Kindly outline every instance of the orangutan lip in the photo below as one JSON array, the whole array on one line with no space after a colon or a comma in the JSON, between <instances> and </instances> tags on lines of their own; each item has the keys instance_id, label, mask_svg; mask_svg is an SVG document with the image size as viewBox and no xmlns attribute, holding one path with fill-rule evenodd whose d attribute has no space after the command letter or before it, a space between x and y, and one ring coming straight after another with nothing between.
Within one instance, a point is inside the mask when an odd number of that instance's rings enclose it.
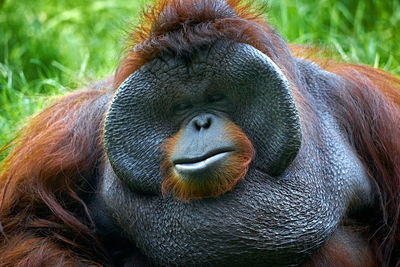
<instances>
[{"instance_id":1,"label":"orangutan lip","mask_svg":"<svg viewBox=\"0 0 400 267\"><path fill-rule=\"evenodd\" d=\"M186 164L197 163L201 162L218 155L219 154L221 154L231 152L235 150L231 148L219 148L221 149L216 149L205 154L201 156L184 158L177 159L173 160L173 162L175 165L180 164Z\"/></svg>"},{"instance_id":2,"label":"orangutan lip","mask_svg":"<svg viewBox=\"0 0 400 267\"><path fill-rule=\"evenodd\" d=\"M177 161L182 163L176 163L175 161L175 169L179 172L196 172L201 171L217 163L225 158L230 154L233 152L231 151L224 151L226 152L222 152L206 157L202 157L200 160L188 162L189 161L183 162L179 161Z\"/></svg>"}]
</instances>

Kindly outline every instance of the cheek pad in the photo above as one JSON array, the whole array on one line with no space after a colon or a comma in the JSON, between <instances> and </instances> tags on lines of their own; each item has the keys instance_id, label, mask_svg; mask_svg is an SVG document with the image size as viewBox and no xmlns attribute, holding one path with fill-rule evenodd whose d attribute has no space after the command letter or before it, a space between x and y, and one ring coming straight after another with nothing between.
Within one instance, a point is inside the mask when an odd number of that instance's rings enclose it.
<instances>
[{"instance_id":1,"label":"cheek pad","mask_svg":"<svg viewBox=\"0 0 400 267\"><path fill-rule=\"evenodd\" d=\"M164 140L174 134L159 118L160 114L156 107L162 107L161 94L185 86L185 93L195 98L197 93L204 89L197 84L214 84L216 80L223 87L236 92L244 101L252 94L251 107L245 107L243 112L238 111L238 117L245 116L238 124L253 143L256 149L256 162L259 168L273 176L278 175L284 171L297 154L301 144L300 122L290 86L288 81L274 62L258 50L248 44L228 43L222 43L214 46L207 56L209 67L206 71L203 64L199 69L199 73L193 72L189 74L188 69L182 66L182 61L177 61L164 66L161 60L153 60L131 75L123 82L116 92L106 116L104 130L104 143L107 155L115 173L118 177L137 189L146 192L159 193L162 180L160 174L161 150ZM196 64L192 63L192 69L196 69ZM204 70L209 74L204 76Z\"/></svg>"}]
</instances>

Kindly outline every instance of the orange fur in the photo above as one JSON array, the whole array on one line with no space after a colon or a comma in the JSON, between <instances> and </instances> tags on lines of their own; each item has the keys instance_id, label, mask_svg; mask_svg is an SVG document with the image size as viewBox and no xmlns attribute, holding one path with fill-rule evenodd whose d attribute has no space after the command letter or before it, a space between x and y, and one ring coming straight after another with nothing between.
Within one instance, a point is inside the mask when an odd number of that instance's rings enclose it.
<instances>
[{"instance_id":1,"label":"orange fur","mask_svg":"<svg viewBox=\"0 0 400 267\"><path fill-rule=\"evenodd\" d=\"M21 131L21 135L15 142L15 147L1 166L0 185L0 266L75 266L79 262L85 263L96 258L104 260L102 248L92 232L93 225L88 214L86 206L78 195L79 186L88 174L93 172L98 162L102 157L102 151L98 137L100 133L99 126L104 113L104 106L106 102L102 99L106 94L105 90L99 91L92 90L73 93L63 97L33 118L30 123Z\"/></svg>"},{"instance_id":2,"label":"orange fur","mask_svg":"<svg viewBox=\"0 0 400 267\"><path fill-rule=\"evenodd\" d=\"M357 267L361 266L366 267L378 267L377 263L367 241L366 240L364 234L360 229L356 229L341 227L336 232L324 246L309 260L301 266L308 267L334 267L338 266L349 267Z\"/></svg>"},{"instance_id":3,"label":"orange fur","mask_svg":"<svg viewBox=\"0 0 400 267\"><path fill-rule=\"evenodd\" d=\"M0 181L0 266L74 266L85 264L107 265L109 260L93 230L94 226L79 193L81 184L95 172L103 159L101 137L102 119L109 96L101 100L106 94L105 90L93 90L73 93L64 97L32 119L15 142L15 147L1 166ZM337 88L337 102L334 108L341 114L338 120L345 125L349 139L360 157L373 182L377 185L380 202L376 209L378 215L365 222L368 258L373 257L378 266L400 266L400 148L400 79L384 72L370 67L340 63L325 59L316 48L311 50L292 46L294 55L312 60L327 70L340 75L349 87ZM295 85L302 82L297 79L290 52L284 42L274 30L263 21L259 11L249 5L244 5L238 0L229 0L224 10L233 9L233 13L216 13L215 1L207 0L180 1L176 0L163 0L144 13L142 25L132 32L125 57L115 75L113 91L127 77L163 50L183 55L189 54L203 44L211 44L216 40L231 40L252 45L269 56L279 66L290 81L297 102L303 107L306 103ZM171 168L168 158L176 142L177 135L166 142L163 170L166 174L162 192L171 192L181 199L191 199L218 195L231 189L245 173L249 158L243 159L240 153L226 169L229 179L221 184L209 182L204 188L179 182L179 177L168 176ZM351 250L342 249L344 243L339 239L331 239L314 259L315 264L324 264L325 260L332 264L348 264L343 259ZM247 139L238 135L235 139L240 143L239 147L250 149ZM189 3L206 3L203 9L195 10ZM228 173L240 165L243 172L234 176Z\"/></svg>"},{"instance_id":4,"label":"orange fur","mask_svg":"<svg viewBox=\"0 0 400 267\"><path fill-rule=\"evenodd\" d=\"M273 61L290 77L292 72L286 70L291 62L285 62L289 52L280 36L264 21L261 8L256 6L249 1L231 0L226 1L202 0L181 1L177 0L160 0L153 6L144 10L141 22L132 32L129 36L129 41L126 48L126 56L122 61L115 75L115 89L131 74L156 56L162 51L172 49L172 52L180 55L193 52L199 47L212 44L217 40L230 40L236 42L249 44L270 56Z\"/></svg>"},{"instance_id":5,"label":"orange fur","mask_svg":"<svg viewBox=\"0 0 400 267\"><path fill-rule=\"evenodd\" d=\"M365 222L369 227L369 233L368 240L378 266L400 266L400 137L400 78L378 69L363 65L349 64L334 61L327 58L320 58L321 54L312 49L300 49L296 46L294 51L297 56L306 58L313 61L326 70L342 77L347 83L347 87L333 92L336 97L334 105L341 117L337 119L344 125L348 133L350 141L355 148L378 191L380 203L375 208L380 212Z\"/></svg>"},{"instance_id":6,"label":"orange fur","mask_svg":"<svg viewBox=\"0 0 400 267\"><path fill-rule=\"evenodd\" d=\"M177 198L182 200L199 199L209 197L216 197L232 189L240 179L242 179L246 173L254 153L254 149L250 141L244 133L233 123L230 121L226 127L228 138L235 141L236 149L230 157L228 163L220 169L215 171L212 175L212 177L203 177L205 179L189 180L179 176L173 169L173 164L170 159L180 135L180 132L165 141L164 152L164 156L161 169L164 176L164 181L162 185L162 191L164 195L168 192L170 192Z\"/></svg>"}]
</instances>

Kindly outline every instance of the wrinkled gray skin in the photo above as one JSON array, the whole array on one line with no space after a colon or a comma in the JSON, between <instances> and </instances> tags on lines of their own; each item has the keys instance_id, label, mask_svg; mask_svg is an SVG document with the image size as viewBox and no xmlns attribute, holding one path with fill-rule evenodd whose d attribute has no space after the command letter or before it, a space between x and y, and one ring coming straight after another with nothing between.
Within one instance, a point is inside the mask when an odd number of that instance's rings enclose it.
<instances>
[{"instance_id":1,"label":"wrinkled gray skin","mask_svg":"<svg viewBox=\"0 0 400 267\"><path fill-rule=\"evenodd\" d=\"M122 232L132 245L126 251L139 249L153 265L163 265L201 266L208 265L295 265L301 263L332 236L346 213L369 203L371 188L364 169L340 124L336 121L330 93L343 85L337 76L322 70L314 64L302 59L295 59L302 80L307 82L308 86L302 94L307 96L308 105L301 102L295 103L287 80L275 64L266 56L251 46L243 44L216 45L205 53L199 55L188 64L181 60L165 57L148 63L129 77L116 92L105 121L105 146L108 157L98 197L92 205L97 223ZM253 143L256 153L246 176L232 190L218 197L184 202L169 196L161 196L160 189L163 179L160 175L161 148L163 140L175 134L188 118L202 112L214 112L230 119L240 127ZM204 104L204 96L216 92L226 94L225 110L214 110L213 104ZM170 110L182 100L200 104L183 117L175 116Z\"/></svg>"}]
</instances>

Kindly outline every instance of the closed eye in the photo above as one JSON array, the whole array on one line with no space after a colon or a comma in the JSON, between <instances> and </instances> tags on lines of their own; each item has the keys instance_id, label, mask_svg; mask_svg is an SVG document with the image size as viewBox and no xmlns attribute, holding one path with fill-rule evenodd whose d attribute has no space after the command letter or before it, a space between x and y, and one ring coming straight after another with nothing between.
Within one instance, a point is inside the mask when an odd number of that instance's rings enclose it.
<instances>
[{"instance_id":1,"label":"closed eye","mask_svg":"<svg viewBox=\"0 0 400 267\"><path fill-rule=\"evenodd\" d=\"M181 113L190 109L193 107L192 104L185 103L181 103L177 105L173 108L174 113Z\"/></svg>"},{"instance_id":2,"label":"closed eye","mask_svg":"<svg viewBox=\"0 0 400 267\"><path fill-rule=\"evenodd\" d=\"M225 95L221 94L213 94L215 95L211 95L208 97L208 101L211 103L224 101L223 100L225 99Z\"/></svg>"}]
</instances>

